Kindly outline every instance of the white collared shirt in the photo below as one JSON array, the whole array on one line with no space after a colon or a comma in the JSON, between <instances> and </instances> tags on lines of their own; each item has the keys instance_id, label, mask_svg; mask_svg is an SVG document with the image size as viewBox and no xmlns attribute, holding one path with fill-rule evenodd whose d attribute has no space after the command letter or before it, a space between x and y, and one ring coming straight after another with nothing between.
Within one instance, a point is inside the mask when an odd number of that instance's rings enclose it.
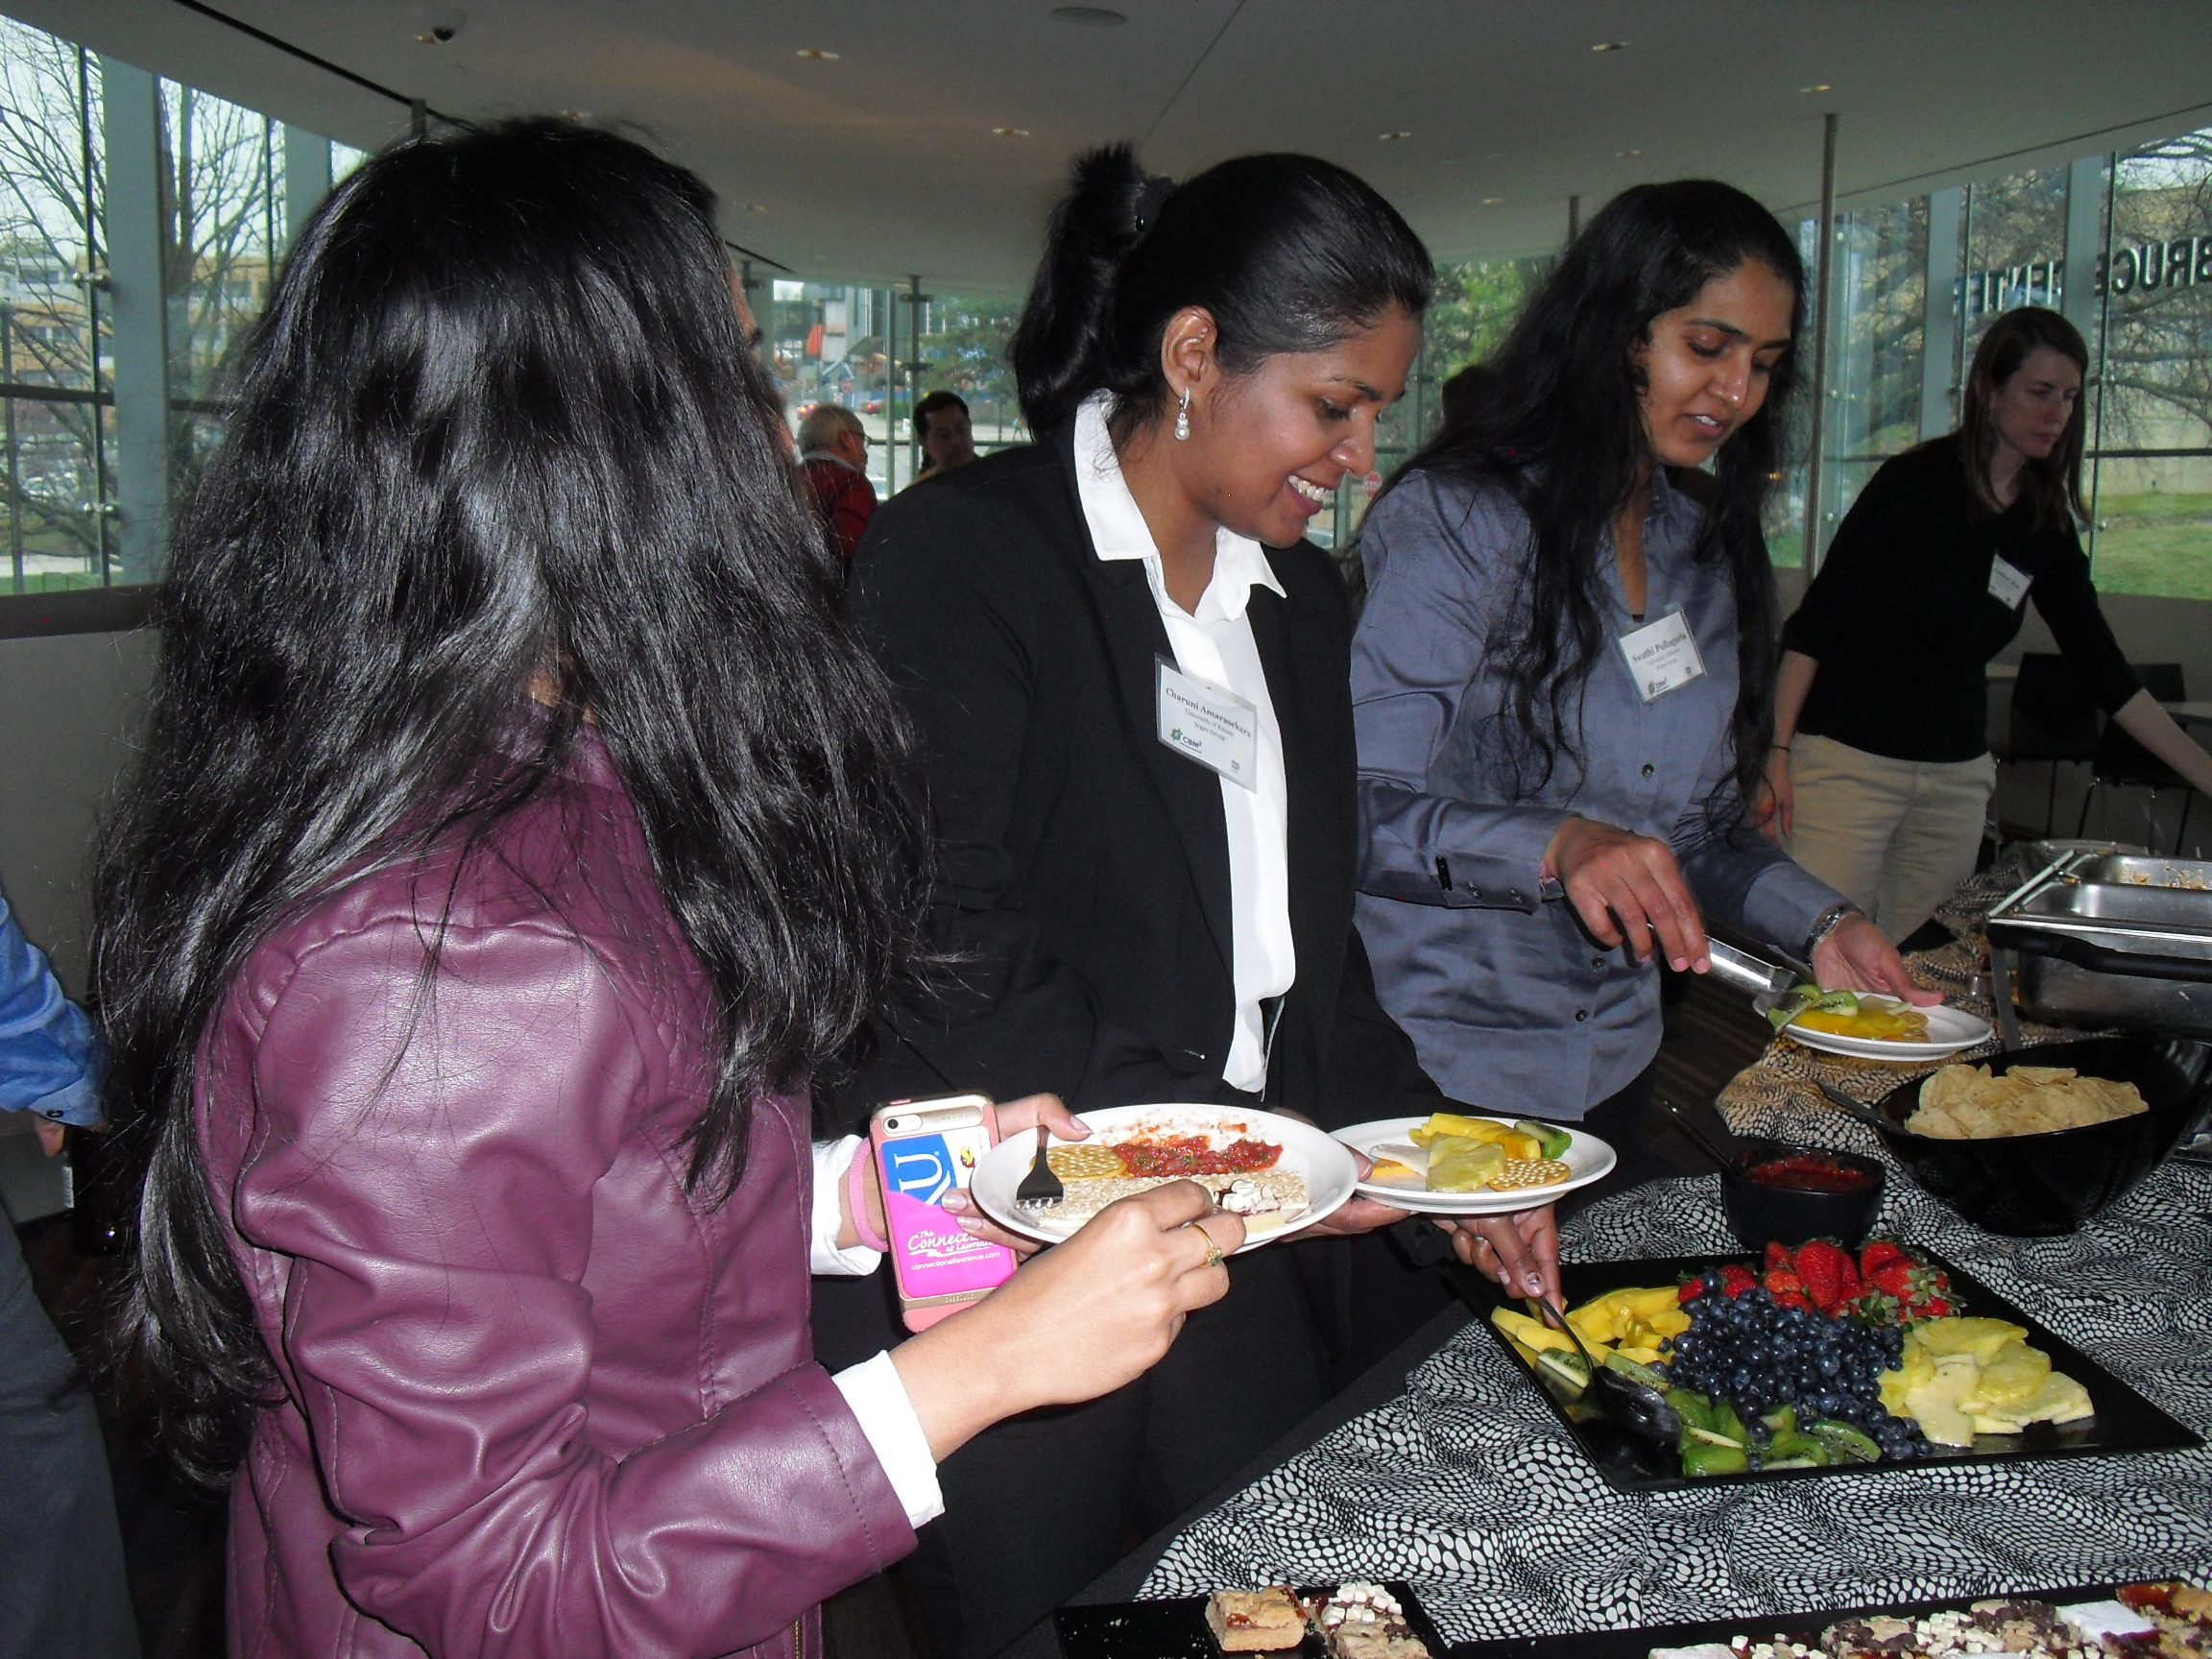
<instances>
[{"instance_id":1,"label":"white collared shirt","mask_svg":"<svg viewBox=\"0 0 2212 1659\"><path fill-rule=\"evenodd\" d=\"M1086 398L1077 415L1073 448L1078 495L1094 551L1101 561L1141 560L1176 662L1184 673L1233 692L1255 706L1259 731L1257 788L1221 778L1231 876L1236 1023L1222 1076L1233 1087L1257 1094L1266 1084L1268 1037L1262 1003L1286 993L1294 982L1295 963L1287 899L1286 786L1280 732L1246 609L1255 584L1286 595L1258 541L1217 528L1214 575L1193 614L1183 610L1166 592L1161 556L1121 471L1107 426L1108 394Z\"/></svg>"}]
</instances>

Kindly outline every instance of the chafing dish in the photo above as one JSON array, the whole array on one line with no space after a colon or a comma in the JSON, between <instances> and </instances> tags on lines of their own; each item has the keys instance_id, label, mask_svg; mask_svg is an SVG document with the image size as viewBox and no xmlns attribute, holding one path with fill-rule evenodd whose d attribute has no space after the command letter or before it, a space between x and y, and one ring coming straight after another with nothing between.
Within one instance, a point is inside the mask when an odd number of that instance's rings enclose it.
<instances>
[{"instance_id":1,"label":"chafing dish","mask_svg":"<svg viewBox=\"0 0 2212 1659\"><path fill-rule=\"evenodd\" d=\"M1987 927L1993 974L2002 977L2017 955L2019 1007L2033 1018L2058 1023L2212 1036L2212 863L2095 850L2064 853L2040 869L1989 913Z\"/></svg>"}]
</instances>

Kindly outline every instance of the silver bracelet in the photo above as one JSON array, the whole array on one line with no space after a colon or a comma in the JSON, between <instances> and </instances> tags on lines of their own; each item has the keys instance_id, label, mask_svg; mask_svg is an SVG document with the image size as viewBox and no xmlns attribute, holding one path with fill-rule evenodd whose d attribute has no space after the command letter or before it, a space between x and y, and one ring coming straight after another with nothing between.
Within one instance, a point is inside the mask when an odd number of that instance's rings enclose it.
<instances>
[{"instance_id":1,"label":"silver bracelet","mask_svg":"<svg viewBox=\"0 0 2212 1659\"><path fill-rule=\"evenodd\" d=\"M1815 921L1806 938L1803 949L1805 958L1809 963L1815 950L1845 920L1863 914L1854 903L1844 901L1831 906Z\"/></svg>"}]
</instances>

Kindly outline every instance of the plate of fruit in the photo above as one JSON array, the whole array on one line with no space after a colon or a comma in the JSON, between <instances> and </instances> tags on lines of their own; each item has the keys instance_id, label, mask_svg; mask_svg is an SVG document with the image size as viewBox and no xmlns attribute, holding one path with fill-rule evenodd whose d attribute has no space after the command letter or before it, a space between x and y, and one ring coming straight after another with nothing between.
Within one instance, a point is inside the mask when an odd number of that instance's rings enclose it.
<instances>
[{"instance_id":1,"label":"plate of fruit","mask_svg":"<svg viewBox=\"0 0 2212 1659\"><path fill-rule=\"evenodd\" d=\"M1592 1360L1663 1395L1680 1426L1667 1440L1634 1433L1603 1413L1581 1351L1532 1304L1518 1308L1470 1269L1457 1282L1487 1311L1490 1331L1528 1371L1600 1473L1623 1489L1807 1477L1927 1460L1984 1461L2198 1447L2200 1438L2096 1363L1959 1269L1888 1239L1872 1239L1856 1255L1828 1240L1767 1248L1764 1259L1726 1257L1563 1265L1565 1313Z\"/></svg>"},{"instance_id":2,"label":"plate of fruit","mask_svg":"<svg viewBox=\"0 0 2212 1659\"><path fill-rule=\"evenodd\" d=\"M1495 1214L1532 1208L1601 1179L1615 1166L1616 1155L1609 1143L1579 1129L1536 1121L1453 1113L1434 1113L1426 1118L1395 1118L1334 1130L1334 1138L1370 1159L1371 1170L1356 1187L1358 1193L1403 1210L1441 1215Z\"/></svg>"},{"instance_id":3,"label":"plate of fruit","mask_svg":"<svg viewBox=\"0 0 2212 1659\"><path fill-rule=\"evenodd\" d=\"M1771 1000L1760 998L1758 1004L1777 1032L1805 1046L1837 1055L1903 1063L1941 1059L1987 1041L1993 1031L1988 1022L1970 1012L1941 1004L1918 1008L1894 998L1845 991L1824 991L1816 985L1802 984Z\"/></svg>"}]
</instances>

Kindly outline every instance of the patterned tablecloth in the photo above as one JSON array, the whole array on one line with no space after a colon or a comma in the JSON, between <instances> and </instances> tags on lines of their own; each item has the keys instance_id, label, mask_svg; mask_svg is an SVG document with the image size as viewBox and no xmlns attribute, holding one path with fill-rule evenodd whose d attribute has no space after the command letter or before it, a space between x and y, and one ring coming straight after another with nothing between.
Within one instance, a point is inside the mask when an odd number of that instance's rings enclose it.
<instances>
[{"instance_id":1,"label":"patterned tablecloth","mask_svg":"<svg viewBox=\"0 0 2212 1659\"><path fill-rule=\"evenodd\" d=\"M1207 1516L1171 1544L1143 1583L1144 1598L1197 1595L1224 1585L1392 1577L1409 1578L1452 1641L1695 1621L2178 1575L2212 1584L2212 1451L1967 1466L1914 1466L1787 1482L1633 1494L1613 1490L1587 1462L1521 1370L1486 1331L1470 1326L1417 1369L1403 1396L1334 1431ZM2072 1237L2020 1241L1975 1229L1924 1193L1894 1165L1879 1231L1949 1258L2202 1434L2212 1428L2212 1167L2170 1162L2110 1214ZM1819 1099L1809 1084L1816 1076L1871 1100L1908 1073L1895 1068L1831 1060L1780 1042L1730 1085L1719 1102L1734 1126L1883 1154L1876 1137ZM1566 1255L1585 1262L1734 1251L1713 1177L1654 1183L1589 1209L1563 1231ZM1978 926L1964 940L1914 962L1928 982L1962 994L1982 970ZM1969 886L1949 921L1972 924L1997 894Z\"/></svg>"}]
</instances>

